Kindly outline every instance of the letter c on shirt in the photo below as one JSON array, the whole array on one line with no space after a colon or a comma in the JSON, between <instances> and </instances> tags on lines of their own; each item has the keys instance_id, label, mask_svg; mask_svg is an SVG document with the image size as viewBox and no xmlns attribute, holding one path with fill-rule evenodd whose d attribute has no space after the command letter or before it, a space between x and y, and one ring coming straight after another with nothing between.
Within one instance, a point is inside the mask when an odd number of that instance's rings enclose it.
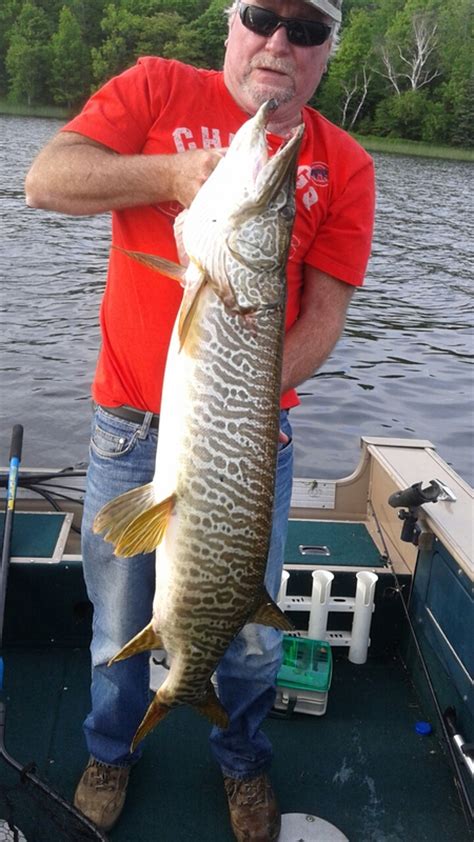
<instances>
[{"instance_id":1,"label":"letter c on shirt","mask_svg":"<svg viewBox=\"0 0 474 842\"><path fill-rule=\"evenodd\" d=\"M193 134L191 130L185 127L177 127L173 132L173 137L176 148L178 152L184 152L184 151L197 149L197 146L195 142L191 140L193 136Z\"/></svg>"}]
</instances>

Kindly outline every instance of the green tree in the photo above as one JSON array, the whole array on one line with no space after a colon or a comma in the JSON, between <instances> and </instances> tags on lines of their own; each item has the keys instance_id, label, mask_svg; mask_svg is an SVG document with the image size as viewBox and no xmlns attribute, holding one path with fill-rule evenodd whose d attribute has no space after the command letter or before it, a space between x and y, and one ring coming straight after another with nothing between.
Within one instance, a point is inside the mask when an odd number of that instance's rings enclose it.
<instances>
[{"instance_id":1,"label":"green tree","mask_svg":"<svg viewBox=\"0 0 474 842\"><path fill-rule=\"evenodd\" d=\"M92 50L92 66L94 81L99 85L124 69L133 65L140 55L162 55L166 44L174 39L183 21L177 12L160 12L149 17L133 13L125 8L110 4L107 8L101 27L106 37L99 48Z\"/></svg>"},{"instance_id":2,"label":"green tree","mask_svg":"<svg viewBox=\"0 0 474 842\"><path fill-rule=\"evenodd\" d=\"M317 93L315 99L326 115L343 127L352 129L363 114L369 95L371 86L379 81L375 77L373 66L375 61L374 42L374 17L365 9L354 7L344 30L344 35L334 57L331 61L328 80L320 94Z\"/></svg>"},{"instance_id":3,"label":"green tree","mask_svg":"<svg viewBox=\"0 0 474 842\"><path fill-rule=\"evenodd\" d=\"M474 145L474 79L472 54L474 11L471 0L447 0L441 9L439 15L439 26L445 37L440 39L439 54L443 82L438 91L438 98L446 118L446 123L444 140L448 143L469 147Z\"/></svg>"},{"instance_id":4,"label":"green tree","mask_svg":"<svg viewBox=\"0 0 474 842\"><path fill-rule=\"evenodd\" d=\"M50 89L55 103L70 107L78 103L86 97L90 86L89 52L82 38L81 27L73 12L65 5L60 12L58 31L52 37L51 41L52 59L51 64Z\"/></svg>"},{"instance_id":5,"label":"green tree","mask_svg":"<svg viewBox=\"0 0 474 842\"><path fill-rule=\"evenodd\" d=\"M168 43L165 47L163 55L168 58L174 58L201 67L217 69L222 67L224 55L226 33L228 28L228 24L224 9L230 5L229 0L212 0L208 7L198 19L182 27L178 33L175 41Z\"/></svg>"},{"instance_id":6,"label":"green tree","mask_svg":"<svg viewBox=\"0 0 474 842\"><path fill-rule=\"evenodd\" d=\"M18 17L22 4L22 0L2 0L0 7L0 96L5 96L8 89L8 75L6 67L6 55L10 42L13 27Z\"/></svg>"},{"instance_id":7,"label":"green tree","mask_svg":"<svg viewBox=\"0 0 474 842\"><path fill-rule=\"evenodd\" d=\"M49 26L46 14L43 10L28 0L24 5L13 28L9 46L6 56L6 66L10 81L9 97L15 102L25 102L29 105L47 100L47 91L46 78L50 59Z\"/></svg>"}]
</instances>

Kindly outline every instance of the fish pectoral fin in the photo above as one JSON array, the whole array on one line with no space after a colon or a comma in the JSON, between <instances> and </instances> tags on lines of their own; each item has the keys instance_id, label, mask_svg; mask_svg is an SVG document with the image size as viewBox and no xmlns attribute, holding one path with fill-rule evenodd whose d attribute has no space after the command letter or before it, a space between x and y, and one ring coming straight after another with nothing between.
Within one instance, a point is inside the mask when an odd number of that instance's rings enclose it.
<instances>
[{"instance_id":1,"label":"fish pectoral fin","mask_svg":"<svg viewBox=\"0 0 474 842\"><path fill-rule=\"evenodd\" d=\"M265 590L263 599L252 616L249 618L248 622L257 623L285 631L293 631L294 627L289 620Z\"/></svg>"},{"instance_id":2,"label":"fish pectoral fin","mask_svg":"<svg viewBox=\"0 0 474 842\"><path fill-rule=\"evenodd\" d=\"M156 649L160 649L164 648L161 636L154 630L152 620L145 628L136 635L115 654L108 662L108 667L117 662L123 660L133 655Z\"/></svg>"},{"instance_id":3,"label":"fish pectoral fin","mask_svg":"<svg viewBox=\"0 0 474 842\"><path fill-rule=\"evenodd\" d=\"M126 528L142 513L156 504L153 484L149 483L131 490L115 498L103 506L95 518L93 525L94 533L104 533L104 539L116 545Z\"/></svg>"},{"instance_id":4,"label":"fish pectoral fin","mask_svg":"<svg viewBox=\"0 0 474 842\"><path fill-rule=\"evenodd\" d=\"M209 684L207 692L202 702L192 705L200 714L204 716L212 723L223 729L227 728L229 724L228 714L217 697L213 686L210 682Z\"/></svg>"},{"instance_id":5,"label":"fish pectoral fin","mask_svg":"<svg viewBox=\"0 0 474 842\"><path fill-rule=\"evenodd\" d=\"M176 501L176 495L173 494L162 501L153 505L133 519L122 533L115 545L114 552L116 556L129 557L141 553L149 553L154 551L161 542L165 532Z\"/></svg>"},{"instance_id":6,"label":"fish pectoral fin","mask_svg":"<svg viewBox=\"0 0 474 842\"><path fill-rule=\"evenodd\" d=\"M136 732L133 738L130 749L132 753L142 740L170 711L170 706L163 703L160 698L160 691L158 691L148 708L145 715Z\"/></svg>"},{"instance_id":7,"label":"fish pectoral fin","mask_svg":"<svg viewBox=\"0 0 474 842\"><path fill-rule=\"evenodd\" d=\"M207 281L207 277L203 274L201 280L191 288L185 290L178 318L178 332L180 351L182 350L187 337L196 312L200 293L204 287Z\"/></svg>"},{"instance_id":8,"label":"fish pectoral fin","mask_svg":"<svg viewBox=\"0 0 474 842\"><path fill-rule=\"evenodd\" d=\"M177 281L183 284L186 267L180 265L161 257L140 252L127 250L117 246L111 247L116 250L155 271L167 277Z\"/></svg>"}]
</instances>

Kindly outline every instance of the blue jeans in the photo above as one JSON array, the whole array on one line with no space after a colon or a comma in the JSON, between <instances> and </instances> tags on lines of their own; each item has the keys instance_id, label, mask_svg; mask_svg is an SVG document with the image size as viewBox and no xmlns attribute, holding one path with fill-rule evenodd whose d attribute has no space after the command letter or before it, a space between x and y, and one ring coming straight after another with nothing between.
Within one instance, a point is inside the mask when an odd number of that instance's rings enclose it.
<instances>
[{"instance_id":1,"label":"blue jeans","mask_svg":"<svg viewBox=\"0 0 474 842\"><path fill-rule=\"evenodd\" d=\"M117 418L98 407L93 416L89 466L84 508L82 548L85 580L89 597L94 606L93 633L91 645L92 673L91 694L92 708L83 725L89 753L100 761L117 766L130 766L141 756L143 742L132 755L128 748L149 704L149 655L144 653L107 667L107 662L128 640L149 623L151 617L155 574L155 553L125 559L114 557L112 545L92 533L92 523L96 514L106 502L134 487L150 482L153 478L158 432L149 428L150 416L140 425ZM237 778L253 777L269 764L271 757L271 745L259 728L273 704L275 678L281 662L281 632L256 624L248 624L232 643L217 669L220 697L230 717L230 727L225 731L214 728L210 736L213 752L224 773ZM273 597L277 596L281 576L291 494L293 451L291 443L280 447L271 541L266 577L267 589ZM287 412L282 412L281 428L291 438L291 430Z\"/></svg>"}]
</instances>

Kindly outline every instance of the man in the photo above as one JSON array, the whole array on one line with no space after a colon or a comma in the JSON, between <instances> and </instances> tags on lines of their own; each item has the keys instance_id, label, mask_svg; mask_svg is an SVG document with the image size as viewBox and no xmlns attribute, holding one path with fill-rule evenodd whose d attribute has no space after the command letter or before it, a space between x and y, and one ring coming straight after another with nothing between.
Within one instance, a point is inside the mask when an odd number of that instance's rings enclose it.
<instances>
[{"instance_id":1,"label":"man","mask_svg":"<svg viewBox=\"0 0 474 842\"><path fill-rule=\"evenodd\" d=\"M27 204L73 214L89 214L113 210L113 243L126 248L177 260L172 223L182 206L188 206L240 125L269 97L279 101L268 128L268 143L274 150L293 127L305 120L305 132L299 158L297 186L297 211L287 271L288 295L282 389L282 426L271 542L265 583L275 598L279 586L291 492L292 454L288 410L299 402L294 389L326 360L343 329L346 311L355 286L361 285L369 253L373 218L373 173L371 159L352 139L305 105L319 84L327 64L340 17L340 0L260 0L249 3L236 2L229 10L229 28L223 72L198 70L177 62L148 57L107 84L39 155L26 179ZM122 810L131 766L140 758L141 745L130 755L129 745L148 705L148 655L139 655L106 668L107 660L150 620L154 580L153 555L114 559L111 546L90 531L94 515L110 498L152 480L158 430L161 388L168 343L181 295L176 285L114 251L111 255L107 284L101 310L102 344L93 387L94 415L83 529L83 553L86 584L94 609L92 652L92 709L83 726L91 757L76 791L75 804L103 828L110 829ZM267 842L278 837L281 816L267 774L272 749L260 726L273 703L275 678L280 664L281 634L260 625L250 623L230 646L218 669L219 696L230 716L229 729L211 731L211 748L222 770L235 839Z\"/></svg>"}]
</instances>

